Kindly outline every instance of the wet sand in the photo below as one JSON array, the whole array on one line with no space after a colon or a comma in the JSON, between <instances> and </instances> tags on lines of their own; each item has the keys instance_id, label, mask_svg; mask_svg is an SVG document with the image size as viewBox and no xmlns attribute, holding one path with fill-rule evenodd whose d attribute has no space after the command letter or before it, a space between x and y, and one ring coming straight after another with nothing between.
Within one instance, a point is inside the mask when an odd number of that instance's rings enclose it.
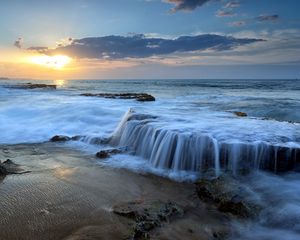
<instances>
[{"instance_id":1,"label":"wet sand","mask_svg":"<svg viewBox=\"0 0 300 240\"><path fill-rule=\"evenodd\" d=\"M216 239L218 234L228 230L229 226L228 217L212 208L207 207L204 203L199 200L195 193L195 186L190 183L180 183L152 175L137 174L123 169L118 169L100 166L95 157L63 146L63 144L49 143L36 144L0 145L0 159L4 160L8 158L21 165L26 170L30 170L30 173L15 175L8 175L0 180L0 239L20 240L33 239L127 239L132 233L133 220L116 214L112 212L113 206L123 203L135 201L145 205L158 201L165 202L170 201L174 202L184 209L184 216L175 218L150 232L150 239Z\"/></svg>"}]
</instances>

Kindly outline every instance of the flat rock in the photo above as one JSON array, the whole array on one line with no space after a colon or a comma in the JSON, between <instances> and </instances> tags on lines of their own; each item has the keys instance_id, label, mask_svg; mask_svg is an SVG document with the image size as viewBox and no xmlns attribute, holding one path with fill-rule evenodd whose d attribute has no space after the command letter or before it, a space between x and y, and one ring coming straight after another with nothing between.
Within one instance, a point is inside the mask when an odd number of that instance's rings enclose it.
<instances>
[{"instance_id":1,"label":"flat rock","mask_svg":"<svg viewBox=\"0 0 300 240\"><path fill-rule=\"evenodd\" d=\"M84 93L79 95L82 95L80 96L98 97L108 98L115 99L135 99L135 100L143 102L148 101L155 101L155 97L149 94L145 93Z\"/></svg>"},{"instance_id":2,"label":"flat rock","mask_svg":"<svg viewBox=\"0 0 300 240\"><path fill-rule=\"evenodd\" d=\"M56 85L48 84L39 84L27 83L25 84L15 85L14 88L27 89L35 89L39 88L48 89L56 89L57 87Z\"/></svg>"}]
</instances>

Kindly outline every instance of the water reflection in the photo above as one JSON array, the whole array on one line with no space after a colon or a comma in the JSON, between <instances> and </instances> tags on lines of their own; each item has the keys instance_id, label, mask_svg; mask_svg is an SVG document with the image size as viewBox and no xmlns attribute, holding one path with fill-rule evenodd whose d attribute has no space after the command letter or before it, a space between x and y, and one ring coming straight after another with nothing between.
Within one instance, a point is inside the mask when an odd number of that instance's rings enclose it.
<instances>
[{"instance_id":1,"label":"water reflection","mask_svg":"<svg viewBox=\"0 0 300 240\"><path fill-rule=\"evenodd\" d=\"M67 82L66 80L60 79L56 79L58 80L54 80L54 84L58 87L61 87L66 86Z\"/></svg>"},{"instance_id":2,"label":"water reflection","mask_svg":"<svg viewBox=\"0 0 300 240\"><path fill-rule=\"evenodd\" d=\"M54 169L54 175L59 178L62 178L67 179L71 177L76 170L75 168L74 168L58 167Z\"/></svg>"}]
</instances>

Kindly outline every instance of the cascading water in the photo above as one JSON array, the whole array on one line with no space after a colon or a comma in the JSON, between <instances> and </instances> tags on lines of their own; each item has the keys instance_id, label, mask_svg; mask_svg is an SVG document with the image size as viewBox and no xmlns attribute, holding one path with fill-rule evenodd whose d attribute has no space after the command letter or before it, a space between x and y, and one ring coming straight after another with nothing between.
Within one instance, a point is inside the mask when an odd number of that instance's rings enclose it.
<instances>
[{"instance_id":1,"label":"cascading water","mask_svg":"<svg viewBox=\"0 0 300 240\"><path fill-rule=\"evenodd\" d=\"M248 142L231 142L219 141L209 134L200 132L193 133L167 129L160 127L155 124L158 120L148 115L138 114L134 113L134 111L130 109L124 116L119 125L110 138L109 143L115 146L126 146L137 155L149 160L152 166L163 169L182 170L197 172L209 169L214 169L216 176L220 175L221 170L230 170L233 174L237 174L241 170L261 169L276 172L280 172L294 170L298 170L300 163L300 148L275 145L260 141Z\"/></svg>"}]
</instances>

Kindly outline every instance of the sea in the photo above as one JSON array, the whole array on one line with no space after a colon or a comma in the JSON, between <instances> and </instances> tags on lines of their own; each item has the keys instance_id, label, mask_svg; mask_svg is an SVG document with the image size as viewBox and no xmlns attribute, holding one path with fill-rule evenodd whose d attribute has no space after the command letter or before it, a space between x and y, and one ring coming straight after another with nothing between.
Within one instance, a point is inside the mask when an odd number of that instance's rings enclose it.
<instances>
[{"instance_id":1,"label":"sea","mask_svg":"<svg viewBox=\"0 0 300 240\"><path fill-rule=\"evenodd\" d=\"M55 135L77 136L76 140L61 144L65 147L75 148L85 153L93 155L98 151L109 148L127 149L124 153L116 154L105 160L99 160L98 164L113 168L123 168L140 173L148 173L169 178L175 181L196 181L206 171L211 169L216 176L228 171L238 178L241 172L250 171L247 181L248 186L267 207L262 212L258 220L247 224L239 225L240 233L235 239L276 239L292 240L300 239L300 176L299 172L300 136L300 80L268 79L250 79L246 80L236 79L156 79L138 80L134 79L118 80L53 80L12 79L0 81L0 144L40 143L45 142ZM114 99L91 96L82 96L83 93L148 93L155 97L156 101L140 102L133 99ZM58 89L43 88L39 89L23 89L19 86L28 82L35 83L56 84ZM247 116L237 116L236 112L245 112Z\"/></svg>"}]
</instances>

